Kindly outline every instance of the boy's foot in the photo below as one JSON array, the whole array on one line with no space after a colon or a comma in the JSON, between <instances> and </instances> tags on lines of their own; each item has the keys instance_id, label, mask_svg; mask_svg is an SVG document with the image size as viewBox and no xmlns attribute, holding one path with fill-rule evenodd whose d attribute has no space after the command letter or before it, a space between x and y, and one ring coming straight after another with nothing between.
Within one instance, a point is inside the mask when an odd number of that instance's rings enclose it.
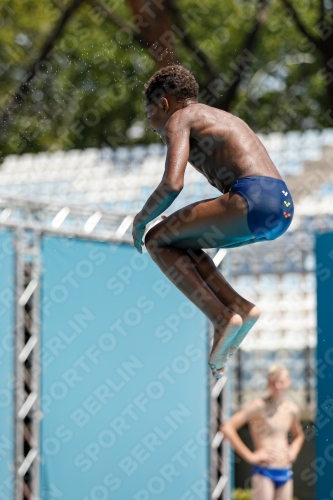
<instances>
[{"instance_id":1,"label":"boy's foot","mask_svg":"<svg viewBox=\"0 0 333 500\"><path fill-rule=\"evenodd\" d=\"M232 332L227 326L227 331L221 335L221 330L215 329L214 338L209 364L215 378L222 378L228 359L233 356L249 331L254 325L259 318L260 314L259 308L250 302L247 308L237 308L236 315L242 317L242 324L240 328L235 328Z\"/></svg>"},{"instance_id":2,"label":"boy's foot","mask_svg":"<svg viewBox=\"0 0 333 500\"><path fill-rule=\"evenodd\" d=\"M243 324L241 328L236 332L230 345L230 349L228 355L228 359L233 356L248 333L260 317L260 311L258 307L251 303L249 305L246 309L240 309L234 308L233 310L242 317Z\"/></svg>"},{"instance_id":3,"label":"boy's foot","mask_svg":"<svg viewBox=\"0 0 333 500\"><path fill-rule=\"evenodd\" d=\"M221 378L229 358L228 354L233 344L233 340L243 325L242 317L236 313L231 316L229 320L222 320L214 330L214 335L213 344L210 355L209 364L215 378Z\"/></svg>"}]
</instances>

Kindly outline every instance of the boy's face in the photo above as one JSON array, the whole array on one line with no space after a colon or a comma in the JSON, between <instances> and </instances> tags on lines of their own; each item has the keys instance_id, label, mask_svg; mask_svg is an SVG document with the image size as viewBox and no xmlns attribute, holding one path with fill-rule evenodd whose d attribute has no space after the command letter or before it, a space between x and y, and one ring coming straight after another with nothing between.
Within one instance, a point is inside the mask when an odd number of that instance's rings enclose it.
<instances>
[{"instance_id":1,"label":"boy's face","mask_svg":"<svg viewBox=\"0 0 333 500\"><path fill-rule=\"evenodd\" d=\"M291 384L291 381L288 374L286 372L282 372L282 373L273 377L269 377L268 382L268 387L270 390L274 398L278 398L282 397L284 393L288 390Z\"/></svg>"},{"instance_id":2,"label":"boy's face","mask_svg":"<svg viewBox=\"0 0 333 500\"><path fill-rule=\"evenodd\" d=\"M165 103L161 102L158 105L148 101L147 100L145 104L146 110L146 114L150 122L153 131L158 134L163 141L164 129L165 125L169 118L169 116L167 113L168 109L166 109ZM164 98L165 102L167 100Z\"/></svg>"}]
</instances>

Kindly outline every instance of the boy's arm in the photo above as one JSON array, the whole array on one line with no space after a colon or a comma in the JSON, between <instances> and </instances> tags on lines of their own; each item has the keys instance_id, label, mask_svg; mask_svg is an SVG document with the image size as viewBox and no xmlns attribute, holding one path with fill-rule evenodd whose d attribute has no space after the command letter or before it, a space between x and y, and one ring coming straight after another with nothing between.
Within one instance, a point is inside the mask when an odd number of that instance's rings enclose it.
<instances>
[{"instance_id":1,"label":"boy's arm","mask_svg":"<svg viewBox=\"0 0 333 500\"><path fill-rule=\"evenodd\" d=\"M180 117L173 115L169 120L165 129L165 142L168 148L164 174L160 183L146 202L143 208L136 216L133 223L133 235L135 247L141 252L142 238L145 230L145 226L165 211L172 203L179 194L183 188L185 171L189 154L189 146L190 128L183 120L181 123Z\"/></svg>"},{"instance_id":2,"label":"boy's arm","mask_svg":"<svg viewBox=\"0 0 333 500\"><path fill-rule=\"evenodd\" d=\"M301 424L300 419L300 412L299 408L295 405L294 416L292 424L290 430L292 438L292 442L288 448L288 458L292 463L296 460L304 441L304 435Z\"/></svg>"},{"instance_id":3,"label":"boy's arm","mask_svg":"<svg viewBox=\"0 0 333 500\"><path fill-rule=\"evenodd\" d=\"M262 411L263 403L259 398L253 401L242 410L234 414L232 418L223 425L220 430L228 440L229 440L237 454L250 464L269 463L275 459L275 454L273 450L265 449L262 448L253 452L249 449L241 439L237 431L252 419Z\"/></svg>"}]
</instances>

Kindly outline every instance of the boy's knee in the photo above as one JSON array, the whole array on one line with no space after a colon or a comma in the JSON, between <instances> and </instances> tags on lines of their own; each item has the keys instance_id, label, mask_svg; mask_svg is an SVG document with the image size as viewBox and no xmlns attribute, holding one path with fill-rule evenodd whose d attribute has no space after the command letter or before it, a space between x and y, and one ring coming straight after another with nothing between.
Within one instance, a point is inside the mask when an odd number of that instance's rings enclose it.
<instances>
[{"instance_id":1,"label":"boy's knee","mask_svg":"<svg viewBox=\"0 0 333 500\"><path fill-rule=\"evenodd\" d=\"M154 241L153 229L149 229L145 235L145 244L147 248L149 244L153 241Z\"/></svg>"},{"instance_id":2,"label":"boy's knee","mask_svg":"<svg viewBox=\"0 0 333 500\"><path fill-rule=\"evenodd\" d=\"M146 233L145 238L145 246L149 254L152 256L155 254L158 248L158 244L154 236L153 229L153 228Z\"/></svg>"},{"instance_id":3,"label":"boy's knee","mask_svg":"<svg viewBox=\"0 0 333 500\"><path fill-rule=\"evenodd\" d=\"M149 229L145 236L145 245L148 251L151 256L157 252L163 247L171 244L171 240L169 239L165 233L165 228L163 224L160 223Z\"/></svg>"},{"instance_id":4,"label":"boy's knee","mask_svg":"<svg viewBox=\"0 0 333 500\"><path fill-rule=\"evenodd\" d=\"M146 233L145 238L145 246L148 252L153 259L161 250L161 246L159 243L159 235L160 231L156 230L156 226L152 228Z\"/></svg>"}]
</instances>

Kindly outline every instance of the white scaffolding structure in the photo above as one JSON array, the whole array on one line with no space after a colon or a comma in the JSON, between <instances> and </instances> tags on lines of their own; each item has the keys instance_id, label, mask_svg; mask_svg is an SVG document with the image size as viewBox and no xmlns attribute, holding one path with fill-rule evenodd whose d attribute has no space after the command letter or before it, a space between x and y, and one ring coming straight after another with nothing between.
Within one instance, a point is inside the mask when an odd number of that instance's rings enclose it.
<instances>
[{"instance_id":1,"label":"white scaffolding structure","mask_svg":"<svg viewBox=\"0 0 333 500\"><path fill-rule=\"evenodd\" d=\"M211 465L210 469L213 476L211 482L211 500L232 500L233 481L231 479L233 475L233 471L231 465L231 448L229 442L225 440L223 434L220 430L221 426L231 417L231 411L232 407L231 400L231 386L232 360L230 360L222 378L215 380L212 376L211 381L211 408L210 412L211 450ZM224 248L218 250L213 259L218 268L223 260L224 274L228 281L231 277L231 268L230 255ZM211 325L210 330L210 338L213 338L213 328Z\"/></svg>"}]
</instances>

